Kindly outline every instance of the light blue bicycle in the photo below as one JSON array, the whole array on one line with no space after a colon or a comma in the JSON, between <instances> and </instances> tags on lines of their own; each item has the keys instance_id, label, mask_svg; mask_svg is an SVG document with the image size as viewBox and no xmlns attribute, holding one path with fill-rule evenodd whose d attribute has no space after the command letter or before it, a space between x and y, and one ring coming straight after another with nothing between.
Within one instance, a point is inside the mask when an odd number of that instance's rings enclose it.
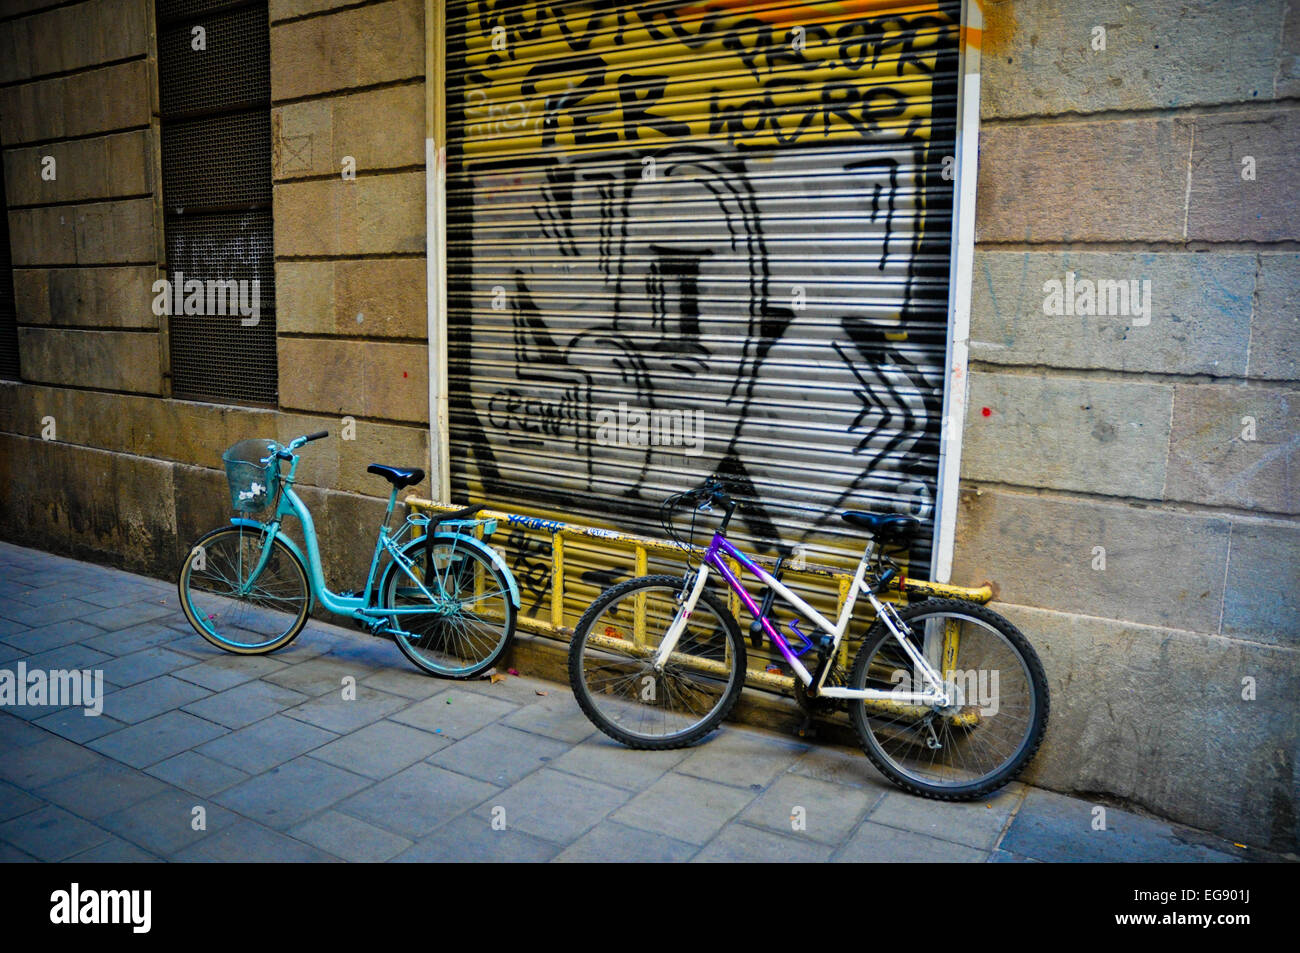
<instances>
[{"instance_id":1,"label":"light blue bicycle","mask_svg":"<svg viewBox=\"0 0 1300 953\"><path fill-rule=\"evenodd\" d=\"M519 587L503 558L474 534L479 527L485 539L495 530L495 520L474 518L484 504L434 517L410 514L395 533L389 526L399 490L422 482L424 470L372 464L366 469L392 484L387 510L379 531L364 591L335 593L326 587L312 514L294 490L300 446L329 435L322 431L296 438L284 447L271 440L242 440L223 454L233 507L239 514L256 514L275 506L267 522L243 515L201 537L188 552L177 578L181 604L190 624L210 643L236 654L264 654L286 646L300 633L314 604L360 622L373 633L391 636L409 659L426 673L455 678L470 678L490 667L511 643L519 604ZM284 517L300 519L306 553L280 529ZM390 557L380 574L381 555Z\"/></svg>"}]
</instances>

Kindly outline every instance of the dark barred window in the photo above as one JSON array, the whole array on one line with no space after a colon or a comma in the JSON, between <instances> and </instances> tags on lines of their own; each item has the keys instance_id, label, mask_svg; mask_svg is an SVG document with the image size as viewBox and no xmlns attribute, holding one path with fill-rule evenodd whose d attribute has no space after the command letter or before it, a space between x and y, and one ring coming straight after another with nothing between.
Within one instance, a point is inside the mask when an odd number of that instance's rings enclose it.
<instances>
[{"instance_id":1,"label":"dark barred window","mask_svg":"<svg viewBox=\"0 0 1300 953\"><path fill-rule=\"evenodd\" d=\"M213 0L157 0L162 176L168 285L165 301L155 297L155 309L168 314L173 396L221 402L274 404L277 398L276 334L272 220L269 37L268 3Z\"/></svg>"}]
</instances>

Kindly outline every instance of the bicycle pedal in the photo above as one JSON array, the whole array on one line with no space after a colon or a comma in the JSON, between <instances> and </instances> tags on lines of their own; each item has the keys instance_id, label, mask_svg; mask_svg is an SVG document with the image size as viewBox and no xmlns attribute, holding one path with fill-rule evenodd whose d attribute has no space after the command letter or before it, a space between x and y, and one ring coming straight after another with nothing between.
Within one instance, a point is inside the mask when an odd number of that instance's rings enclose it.
<instances>
[{"instance_id":1,"label":"bicycle pedal","mask_svg":"<svg viewBox=\"0 0 1300 953\"><path fill-rule=\"evenodd\" d=\"M796 730L796 735L801 738L813 739L817 737L817 729L812 717L808 714L800 726Z\"/></svg>"}]
</instances>

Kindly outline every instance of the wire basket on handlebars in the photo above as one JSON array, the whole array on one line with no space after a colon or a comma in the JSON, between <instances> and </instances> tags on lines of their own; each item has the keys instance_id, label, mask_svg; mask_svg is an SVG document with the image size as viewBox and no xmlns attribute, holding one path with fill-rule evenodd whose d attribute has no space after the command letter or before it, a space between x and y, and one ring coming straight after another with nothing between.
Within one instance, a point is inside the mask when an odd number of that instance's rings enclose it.
<instances>
[{"instance_id":1,"label":"wire basket on handlebars","mask_svg":"<svg viewBox=\"0 0 1300 953\"><path fill-rule=\"evenodd\" d=\"M279 481L279 463L273 456L278 448L276 442L265 439L247 439L232 445L222 456L226 471L233 509L240 512L253 513L266 509L275 499ZM269 456L273 457L269 463L262 462Z\"/></svg>"}]
</instances>

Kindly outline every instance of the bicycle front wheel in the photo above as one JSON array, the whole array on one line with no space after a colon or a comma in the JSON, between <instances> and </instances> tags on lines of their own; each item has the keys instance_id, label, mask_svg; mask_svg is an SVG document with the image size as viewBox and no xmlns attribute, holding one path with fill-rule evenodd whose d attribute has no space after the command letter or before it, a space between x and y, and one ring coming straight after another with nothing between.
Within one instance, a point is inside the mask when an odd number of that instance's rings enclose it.
<instances>
[{"instance_id":1,"label":"bicycle front wheel","mask_svg":"<svg viewBox=\"0 0 1300 953\"><path fill-rule=\"evenodd\" d=\"M909 631L908 639L943 676L952 702L944 709L905 701L849 700L851 717L867 757L894 783L910 793L945 801L980 799L1015 778L1035 755L1045 733L1049 707L1048 687L1042 665L1030 644L1011 622L981 605L946 599L929 599L899 611ZM850 688L917 693L926 687L895 635L879 620L867 631L849 678Z\"/></svg>"},{"instance_id":2,"label":"bicycle front wheel","mask_svg":"<svg viewBox=\"0 0 1300 953\"><path fill-rule=\"evenodd\" d=\"M579 622L568 651L570 682L580 707L598 728L626 746L645 749L679 748L694 743L712 731L731 712L743 688L746 669L745 649L736 621L723 602L707 590L703 592L662 672L655 672L652 662L686 595L681 577L658 575L631 579L608 590L591 605Z\"/></svg>"},{"instance_id":3,"label":"bicycle front wheel","mask_svg":"<svg viewBox=\"0 0 1300 953\"><path fill-rule=\"evenodd\" d=\"M203 536L189 551L178 575L178 590L182 608L191 626L210 643L235 654L264 654L285 646L297 636L305 624L310 610L310 590L304 566L295 554L278 538L269 538L271 549L261 570L257 571L268 539L267 532L259 528L233 526L219 528Z\"/></svg>"},{"instance_id":4,"label":"bicycle front wheel","mask_svg":"<svg viewBox=\"0 0 1300 953\"><path fill-rule=\"evenodd\" d=\"M391 612L387 619L399 648L419 669L438 676L465 679L481 673L493 665L508 647L514 631L516 611L508 581L488 555L461 537L449 534L435 536L432 546L432 565L423 539L408 544L403 554L411 563L408 571L398 564L390 565L381 588L381 612Z\"/></svg>"}]
</instances>

